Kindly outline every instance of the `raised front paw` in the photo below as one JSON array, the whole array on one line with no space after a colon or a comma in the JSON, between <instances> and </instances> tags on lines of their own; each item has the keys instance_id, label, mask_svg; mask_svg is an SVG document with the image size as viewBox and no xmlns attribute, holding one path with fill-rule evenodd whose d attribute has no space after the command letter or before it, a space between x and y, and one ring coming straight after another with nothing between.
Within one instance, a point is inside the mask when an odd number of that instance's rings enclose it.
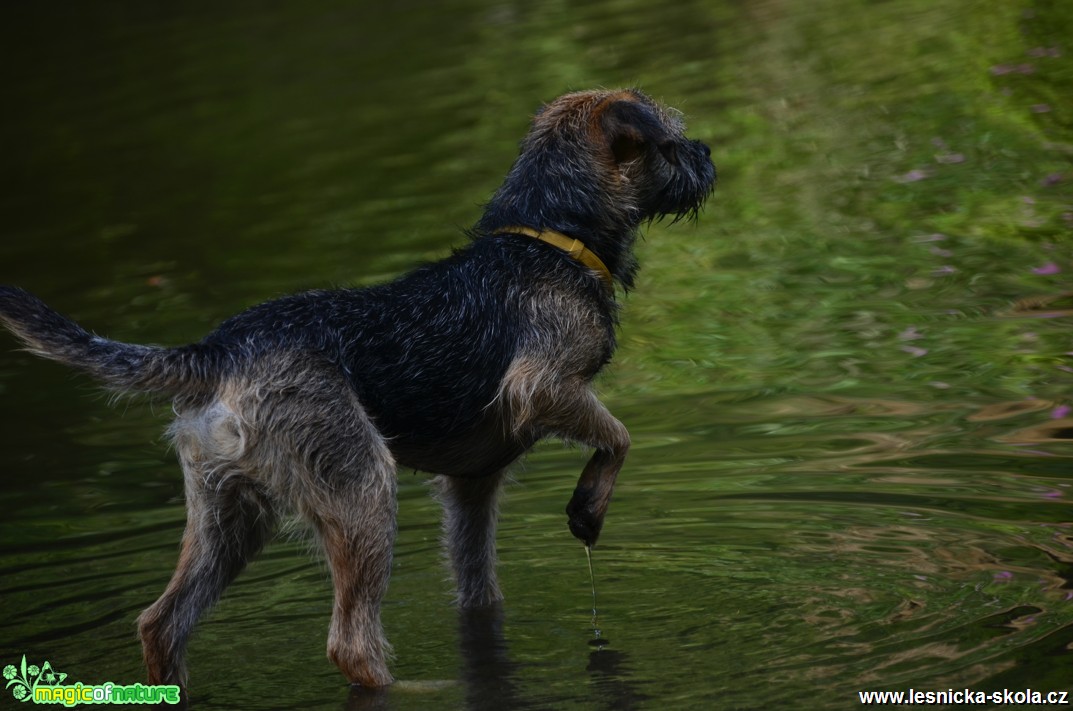
<instances>
[{"instance_id":1,"label":"raised front paw","mask_svg":"<svg viewBox=\"0 0 1073 711\"><path fill-rule=\"evenodd\" d=\"M568 516L568 523L571 533L588 547L592 547L599 536L602 527L605 510L601 510L595 498L591 489L578 486L566 508Z\"/></svg>"}]
</instances>

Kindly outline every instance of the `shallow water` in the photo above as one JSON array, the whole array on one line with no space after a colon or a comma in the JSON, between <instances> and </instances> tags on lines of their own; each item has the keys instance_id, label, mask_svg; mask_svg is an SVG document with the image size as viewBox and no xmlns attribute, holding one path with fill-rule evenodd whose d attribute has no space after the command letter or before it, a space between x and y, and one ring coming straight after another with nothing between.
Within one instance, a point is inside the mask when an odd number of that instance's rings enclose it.
<instances>
[{"instance_id":1,"label":"shallow water","mask_svg":"<svg viewBox=\"0 0 1073 711\"><path fill-rule=\"evenodd\" d=\"M509 166L532 109L568 88L637 84L684 111L694 135L711 143L722 183L697 224L653 225L637 248L643 271L624 311L620 353L598 386L610 409L629 427L635 443L594 557L603 649L593 648L592 594L583 548L568 533L563 512L586 453L546 443L519 468L506 496L499 535L504 608L460 618L453 610L438 547L438 514L420 474L400 472L400 534L384 618L400 683L383 695L350 694L323 653L331 605L328 575L299 538L275 542L243 575L197 632L190 651L193 698L204 708L661 708L856 707L860 690L1073 689L1073 360L1073 165L1073 10L1065 3L863 2L500 3L462 0L425 8L337 3L267 8L250 2L192 9L105 1L68 8L8 4L0 12L6 166L0 200L0 282L25 286L97 332L122 340L174 344L192 341L239 308L300 288L376 282L449 252ZM18 352L0 336L0 439L5 515L0 524L0 665L46 661L82 683L135 682L142 674L133 620L162 590L174 565L183 521L180 473L161 436L168 408L110 400L86 380Z\"/></svg>"}]
</instances>

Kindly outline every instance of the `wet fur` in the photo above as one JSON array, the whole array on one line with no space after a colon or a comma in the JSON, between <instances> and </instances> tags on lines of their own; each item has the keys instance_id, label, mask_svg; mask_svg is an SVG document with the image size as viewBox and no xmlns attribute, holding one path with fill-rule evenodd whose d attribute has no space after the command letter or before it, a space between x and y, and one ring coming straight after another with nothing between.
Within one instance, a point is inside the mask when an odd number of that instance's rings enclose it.
<instances>
[{"instance_id":1,"label":"wet fur","mask_svg":"<svg viewBox=\"0 0 1073 711\"><path fill-rule=\"evenodd\" d=\"M170 429L185 475L187 523L176 572L163 595L138 618L150 683L183 683L185 647L196 622L273 534L282 515L295 512L311 524L328 559L336 592L327 653L351 682L376 688L391 682L379 610L388 582L396 523L395 471L399 465L436 474L436 492L444 507L444 539L463 608L491 604L502 598L495 572L497 501L504 470L539 439L552 435L595 448L567 508L570 531L588 546L597 541L616 478L629 448L629 432L596 398L590 383L615 351L616 299L596 274L558 249L527 236L500 232L512 226L556 230L585 242L624 288L632 285L636 267L631 248L639 226L648 219L695 214L714 185L715 173L704 144L684 138L681 120L636 90L582 92L561 97L538 112L516 162L471 233L471 243L448 258L372 288L305 292L260 304L226 321L200 342L175 349L123 344L95 336L21 289L0 286L0 319L32 352L85 371L117 391L151 393L172 398L177 416Z\"/></svg>"}]
</instances>

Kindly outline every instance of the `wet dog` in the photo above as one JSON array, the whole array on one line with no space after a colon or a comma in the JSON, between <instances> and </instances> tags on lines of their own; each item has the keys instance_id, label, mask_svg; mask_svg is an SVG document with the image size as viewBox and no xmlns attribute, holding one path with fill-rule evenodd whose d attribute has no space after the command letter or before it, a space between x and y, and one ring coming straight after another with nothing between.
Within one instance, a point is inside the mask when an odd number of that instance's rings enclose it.
<instances>
[{"instance_id":1,"label":"wet dog","mask_svg":"<svg viewBox=\"0 0 1073 711\"><path fill-rule=\"evenodd\" d=\"M85 371L113 389L171 397L177 417L170 430L184 472L187 522L177 569L163 595L138 618L149 683L182 683L186 645L196 622L271 536L281 515L296 513L311 524L329 562L335 594L327 654L352 683L378 688L391 682L379 610L388 582L396 524L396 466L433 473L444 510L444 540L453 568L460 606L477 607L502 599L495 572L496 500L505 469L542 437L557 437L594 448L567 508L569 529L589 547L596 542L630 441L626 428L598 401L590 382L613 355L617 319L616 284L630 288L637 267L631 249L640 225L655 218L694 215L714 186L715 172L706 145L685 137L679 117L636 90L583 92L564 95L538 111L511 170L471 232L472 242L449 257L372 288L306 292L263 303L230 319L198 343L172 348L124 344L95 336L21 289L0 286L0 319L32 352Z\"/></svg>"}]
</instances>

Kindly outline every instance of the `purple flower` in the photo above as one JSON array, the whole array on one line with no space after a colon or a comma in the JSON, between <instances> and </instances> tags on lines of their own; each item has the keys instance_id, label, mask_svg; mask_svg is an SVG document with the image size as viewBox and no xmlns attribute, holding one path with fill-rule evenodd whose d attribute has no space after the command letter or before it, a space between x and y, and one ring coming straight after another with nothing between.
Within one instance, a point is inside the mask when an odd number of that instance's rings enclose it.
<instances>
[{"instance_id":1,"label":"purple flower","mask_svg":"<svg viewBox=\"0 0 1073 711\"><path fill-rule=\"evenodd\" d=\"M901 346L901 350L911 355L915 358L922 357L928 353L927 349L911 346L905 345L907 346Z\"/></svg>"},{"instance_id":2,"label":"purple flower","mask_svg":"<svg viewBox=\"0 0 1073 711\"><path fill-rule=\"evenodd\" d=\"M1069 416L1073 410L1069 405L1061 405L1053 409L1050 415L1051 419L1062 419Z\"/></svg>"},{"instance_id":3,"label":"purple flower","mask_svg":"<svg viewBox=\"0 0 1073 711\"><path fill-rule=\"evenodd\" d=\"M1032 273L1039 275L1053 275L1061 272L1062 270L1055 262L1049 262L1039 267L1033 268Z\"/></svg>"},{"instance_id":4,"label":"purple flower","mask_svg":"<svg viewBox=\"0 0 1073 711\"><path fill-rule=\"evenodd\" d=\"M1012 572L1008 571L1002 571L994 573L993 577L996 580L1009 580L1014 577Z\"/></svg>"},{"instance_id":5,"label":"purple flower","mask_svg":"<svg viewBox=\"0 0 1073 711\"><path fill-rule=\"evenodd\" d=\"M917 329L915 326L910 326L898 335L899 340L915 340L925 337Z\"/></svg>"},{"instance_id":6,"label":"purple flower","mask_svg":"<svg viewBox=\"0 0 1073 711\"><path fill-rule=\"evenodd\" d=\"M915 182L926 179L931 176L926 170L918 169L914 169L897 178L898 181L904 183Z\"/></svg>"},{"instance_id":7,"label":"purple flower","mask_svg":"<svg viewBox=\"0 0 1073 711\"><path fill-rule=\"evenodd\" d=\"M1058 184L1062 182L1064 178L1063 173L1053 173L1046 176L1040 180L1040 184L1045 187L1050 187Z\"/></svg>"}]
</instances>

